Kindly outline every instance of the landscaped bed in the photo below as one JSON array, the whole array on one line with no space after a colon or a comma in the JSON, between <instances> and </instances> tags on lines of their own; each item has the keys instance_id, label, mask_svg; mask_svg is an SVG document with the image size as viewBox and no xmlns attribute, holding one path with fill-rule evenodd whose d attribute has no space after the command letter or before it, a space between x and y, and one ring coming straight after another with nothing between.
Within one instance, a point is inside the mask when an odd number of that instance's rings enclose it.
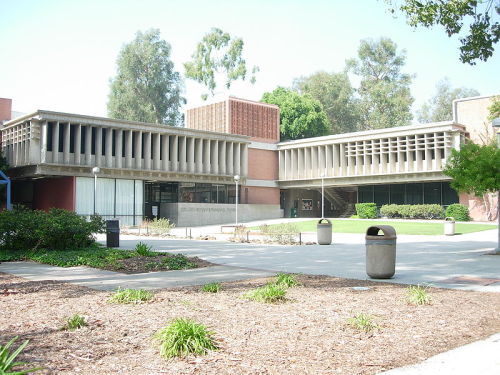
<instances>
[{"instance_id":1,"label":"landscaped bed","mask_svg":"<svg viewBox=\"0 0 500 375\"><path fill-rule=\"evenodd\" d=\"M406 300L407 286L318 276L299 276L299 281L304 285L287 289L284 302L271 304L253 301L243 297L247 292L271 280L257 280L222 284L219 293L203 293L199 287L157 291L150 302L135 304L116 304L109 301L113 293L97 291L69 284L46 281L32 281L0 273L0 345L19 335L18 344L29 339L29 344L18 360L30 362L32 367L46 367L39 374L347 374L374 374L383 370L418 362L438 353L488 336L500 330L500 294L438 289L429 289L431 305L411 305ZM162 358L153 337L157 331L178 316L193 319L212 330L219 349L204 356L168 359ZM360 313L371 316L377 328L367 332L353 327L349 322ZM73 331L61 329L74 314L81 314L87 325ZM370 290L352 290L356 286L369 286Z\"/></svg>"}]
</instances>

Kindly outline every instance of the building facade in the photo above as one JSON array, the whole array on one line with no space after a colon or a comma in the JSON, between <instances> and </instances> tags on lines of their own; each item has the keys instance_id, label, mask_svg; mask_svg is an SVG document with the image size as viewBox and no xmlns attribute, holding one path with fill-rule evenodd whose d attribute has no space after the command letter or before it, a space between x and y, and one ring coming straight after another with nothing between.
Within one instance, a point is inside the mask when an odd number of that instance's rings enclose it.
<instances>
[{"instance_id":1,"label":"building facade","mask_svg":"<svg viewBox=\"0 0 500 375\"><path fill-rule=\"evenodd\" d=\"M123 225L138 225L144 218L165 217L182 226L235 222L235 196L239 196L238 221L273 218L282 216L319 217L321 210L321 184L325 186L325 203L327 216L350 216L356 202L411 204L436 203L444 206L458 202L468 204L475 219L484 220L485 215L474 197L455 194L442 170L453 149L458 149L468 136L477 141L493 134L491 125L485 120L490 97L471 98L454 101L454 121L359 132L284 142L279 143L279 110L277 106L230 97L225 101L187 110L185 128L39 110L35 112L10 120L11 102L0 98L0 114L4 121L1 131L2 150L10 165L9 175L13 181L13 202L35 209L65 208L86 216L96 213L108 218L117 216ZM99 173L92 174L93 167L99 167ZM235 176L239 176L237 192Z\"/></svg>"}]
</instances>

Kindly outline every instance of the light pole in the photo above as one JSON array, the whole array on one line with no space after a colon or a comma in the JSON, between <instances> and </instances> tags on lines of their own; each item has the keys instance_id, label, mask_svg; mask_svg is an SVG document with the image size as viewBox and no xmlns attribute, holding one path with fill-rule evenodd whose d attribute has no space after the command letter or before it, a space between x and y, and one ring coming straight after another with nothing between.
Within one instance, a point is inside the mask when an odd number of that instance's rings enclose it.
<instances>
[{"instance_id":1,"label":"light pole","mask_svg":"<svg viewBox=\"0 0 500 375\"><path fill-rule=\"evenodd\" d=\"M498 227L498 235L497 248L492 252L495 254L500 254L500 191L498 191L497 204ZM500 118L497 118L493 119L492 124L494 128L497 132L497 147L500 148Z\"/></svg>"},{"instance_id":2,"label":"light pole","mask_svg":"<svg viewBox=\"0 0 500 375\"><path fill-rule=\"evenodd\" d=\"M94 195L93 210L94 215L96 215L96 201L97 183L97 174L101 173L100 172L100 168L98 167L94 167L92 170L92 172L94 176Z\"/></svg>"},{"instance_id":3,"label":"light pole","mask_svg":"<svg viewBox=\"0 0 500 375\"><path fill-rule=\"evenodd\" d=\"M321 200L322 214L321 219L324 219L324 183L325 173L323 172L320 177L321 177L321 197L322 195Z\"/></svg>"},{"instance_id":4,"label":"light pole","mask_svg":"<svg viewBox=\"0 0 500 375\"><path fill-rule=\"evenodd\" d=\"M236 228L238 225L238 185L240 178L240 176L239 175L235 175L234 178L236 185L236 192L235 209L235 216Z\"/></svg>"}]
</instances>

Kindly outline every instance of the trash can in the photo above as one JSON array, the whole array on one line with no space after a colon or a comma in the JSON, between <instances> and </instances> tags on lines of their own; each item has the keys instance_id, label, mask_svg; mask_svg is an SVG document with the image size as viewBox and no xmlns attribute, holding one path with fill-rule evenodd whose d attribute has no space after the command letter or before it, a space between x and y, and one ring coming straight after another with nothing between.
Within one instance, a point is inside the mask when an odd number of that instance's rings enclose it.
<instances>
[{"instance_id":1,"label":"trash can","mask_svg":"<svg viewBox=\"0 0 500 375\"><path fill-rule=\"evenodd\" d=\"M444 227L444 234L448 236L456 235L455 234L455 221L453 217L447 217L445 218Z\"/></svg>"},{"instance_id":2,"label":"trash can","mask_svg":"<svg viewBox=\"0 0 500 375\"><path fill-rule=\"evenodd\" d=\"M297 209L295 208L291 208L291 212L290 217L292 218L296 218L297 216Z\"/></svg>"},{"instance_id":3,"label":"trash can","mask_svg":"<svg viewBox=\"0 0 500 375\"><path fill-rule=\"evenodd\" d=\"M376 279L387 279L392 277L395 273L396 245L396 231L392 226L384 225L372 226L367 229L366 236L366 272L369 277Z\"/></svg>"},{"instance_id":4,"label":"trash can","mask_svg":"<svg viewBox=\"0 0 500 375\"><path fill-rule=\"evenodd\" d=\"M318 221L317 228L317 240L318 244L323 245L330 245L332 241L332 224L330 220L326 219L323 218Z\"/></svg>"},{"instance_id":5,"label":"trash can","mask_svg":"<svg viewBox=\"0 0 500 375\"><path fill-rule=\"evenodd\" d=\"M110 220L106 220L106 246L109 247L119 247L119 233L120 235L119 220L117 219L112 219Z\"/></svg>"}]
</instances>

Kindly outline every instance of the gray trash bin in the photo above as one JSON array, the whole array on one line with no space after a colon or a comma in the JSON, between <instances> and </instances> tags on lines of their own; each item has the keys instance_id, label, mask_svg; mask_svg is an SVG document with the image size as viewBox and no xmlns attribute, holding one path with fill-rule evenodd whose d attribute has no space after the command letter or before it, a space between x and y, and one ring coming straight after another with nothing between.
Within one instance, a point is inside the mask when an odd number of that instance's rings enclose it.
<instances>
[{"instance_id":1,"label":"gray trash bin","mask_svg":"<svg viewBox=\"0 0 500 375\"><path fill-rule=\"evenodd\" d=\"M318 221L317 228L317 240L318 244L323 245L327 245L331 244L332 240L332 224L330 220L326 219L323 218ZM325 221L327 222L322 222Z\"/></svg>"},{"instance_id":2,"label":"gray trash bin","mask_svg":"<svg viewBox=\"0 0 500 375\"><path fill-rule=\"evenodd\" d=\"M110 220L106 220L106 246L109 247L119 247L119 233L120 235L119 220L117 219L112 219Z\"/></svg>"},{"instance_id":3,"label":"gray trash bin","mask_svg":"<svg viewBox=\"0 0 500 375\"><path fill-rule=\"evenodd\" d=\"M445 218L444 227L444 234L450 236L455 235L455 221L453 217L447 217Z\"/></svg>"},{"instance_id":4,"label":"gray trash bin","mask_svg":"<svg viewBox=\"0 0 500 375\"><path fill-rule=\"evenodd\" d=\"M396 247L396 231L392 226L384 225L372 226L367 229L366 236L366 272L369 277L376 279L387 279L392 277L395 273Z\"/></svg>"}]
</instances>

